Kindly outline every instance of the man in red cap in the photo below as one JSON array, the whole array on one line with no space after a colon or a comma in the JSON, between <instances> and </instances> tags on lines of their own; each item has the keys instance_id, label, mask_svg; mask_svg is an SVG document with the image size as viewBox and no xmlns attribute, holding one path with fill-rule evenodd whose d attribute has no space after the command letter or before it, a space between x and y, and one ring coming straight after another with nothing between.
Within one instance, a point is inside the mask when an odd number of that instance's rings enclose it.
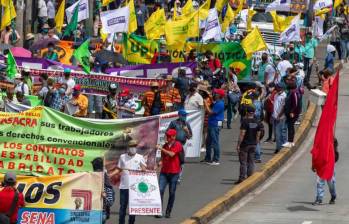
<instances>
[{"instance_id":1,"label":"man in red cap","mask_svg":"<svg viewBox=\"0 0 349 224\"><path fill-rule=\"evenodd\" d=\"M73 115L73 116L80 117L86 117L87 115L88 102L88 98L82 94L81 93L81 86L79 85L75 85L73 89L73 93L72 94L73 98L72 99L72 103L73 105L78 107L78 108L74 114Z\"/></svg>"},{"instance_id":2,"label":"man in red cap","mask_svg":"<svg viewBox=\"0 0 349 224\"><path fill-rule=\"evenodd\" d=\"M219 123L223 121L224 119L224 103L225 91L222 89L214 89L213 94L214 102L212 108L205 104L205 108L209 115L208 120L208 131L206 141L206 154L205 159L201 162L205 162L211 165L220 165L219 161L220 157L220 153L219 134L220 130ZM213 160L211 154L213 148Z\"/></svg>"},{"instance_id":3,"label":"man in red cap","mask_svg":"<svg viewBox=\"0 0 349 224\"><path fill-rule=\"evenodd\" d=\"M172 209L174 204L176 188L179 177L181 170L180 154L183 149L181 143L176 140L177 131L174 129L169 129L166 133L166 142L162 147L158 146L158 148L161 152L161 160L159 165L161 168L159 179L159 185L161 197L163 201L163 196L167 185L169 185L169 197L165 215L166 218L170 218ZM157 218L161 218L161 216L157 216Z\"/></svg>"},{"instance_id":4,"label":"man in red cap","mask_svg":"<svg viewBox=\"0 0 349 224\"><path fill-rule=\"evenodd\" d=\"M118 118L133 118L135 114L135 110L137 109L137 104L133 96L133 95L128 88L124 88L120 94L119 93L118 106Z\"/></svg>"}]
</instances>

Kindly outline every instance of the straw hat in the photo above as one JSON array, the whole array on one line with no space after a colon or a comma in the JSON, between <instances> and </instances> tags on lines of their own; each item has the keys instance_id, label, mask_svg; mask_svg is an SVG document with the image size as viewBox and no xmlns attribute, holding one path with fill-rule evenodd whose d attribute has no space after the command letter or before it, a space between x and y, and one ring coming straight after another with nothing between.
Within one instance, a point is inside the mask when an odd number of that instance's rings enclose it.
<instances>
[{"instance_id":1,"label":"straw hat","mask_svg":"<svg viewBox=\"0 0 349 224\"><path fill-rule=\"evenodd\" d=\"M32 33L28 33L27 35L26 33L26 37L25 40L28 40L36 38L34 37L36 36Z\"/></svg>"}]
</instances>

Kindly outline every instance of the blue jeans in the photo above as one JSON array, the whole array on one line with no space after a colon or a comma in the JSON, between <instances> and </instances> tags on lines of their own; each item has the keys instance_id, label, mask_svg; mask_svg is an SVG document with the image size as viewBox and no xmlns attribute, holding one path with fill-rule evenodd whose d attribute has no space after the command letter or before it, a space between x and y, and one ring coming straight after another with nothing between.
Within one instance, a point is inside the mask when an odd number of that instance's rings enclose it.
<instances>
[{"instance_id":1,"label":"blue jeans","mask_svg":"<svg viewBox=\"0 0 349 224\"><path fill-rule=\"evenodd\" d=\"M342 59L346 59L349 55L349 41L343 40L340 41L341 49L341 53Z\"/></svg>"},{"instance_id":2,"label":"blue jeans","mask_svg":"<svg viewBox=\"0 0 349 224\"><path fill-rule=\"evenodd\" d=\"M220 131L218 126L216 127L208 126L207 136L206 143L206 154L205 159L206 161L211 162L212 161L219 162L220 156L219 134ZM212 147L213 149L213 160L212 159Z\"/></svg>"},{"instance_id":3,"label":"blue jeans","mask_svg":"<svg viewBox=\"0 0 349 224\"><path fill-rule=\"evenodd\" d=\"M120 201L119 218L119 224L125 224L126 211L127 209L129 198L129 190L127 189L120 189ZM129 224L134 224L135 222L135 215L129 215Z\"/></svg>"},{"instance_id":4,"label":"blue jeans","mask_svg":"<svg viewBox=\"0 0 349 224\"><path fill-rule=\"evenodd\" d=\"M287 130L286 119L284 118L279 120L278 121L274 119L275 134L276 140L276 150L279 151L282 147L283 144L286 143L287 139Z\"/></svg>"},{"instance_id":5,"label":"blue jeans","mask_svg":"<svg viewBox=\"0 0 349 224\"><path fill-rule=\"evenodd\" d=\"M163 196L166 188L169 183L169 197L166 210L166 214L170 214L172 210L174 204L175 198L176 188L179 177L179 173L177 174L160 173L159 180L159 186L161 198L161 201L163 201Z\"/></svg>"},{"instance_id":6,"label":"blue jeans","mask_svg":"<svg viewBox=\"0 0 349 224\"><path fill-rule=\"evenodd\" d=\"M311 60L313 59L304 57L304 70L306 74L305 73L304 83L305 85L309 85L310 83L310 78L312 70L313 63L312 65Z\"/></svg>"},{"instance_id":7,"label":"blue jeans","mask_svg":"<svg viewBox=\"0 0 349 224\"><path fill-rule=\"evenodd\" d=\"M239 99L240 95L237 93L230 93L232 97L231 98L228 94L227 112L227 126L230 127L233 116L234 115L237 113L236 106L239 101Z\"/></svg>"},{"instance_id":8,"label":"blue jeans","mask_svg":"<svg viewBox=\"0 0 349 224\"><path fill-rule=\"evenodd\" d=\"M326 182L327 182L331 196L332 198L336 198L336 191L335 184L336 182L335 177L335 173L331 179L332 180L324 180L319 177L317 177L317 181L316 198L317 200L321 200L322 201L324 197L325 192L324 187Z\"/></svg>"},{"instance_id":9,"label":"blue jeans","mask_svg":"<svg viewBox=\"0 0 349 224\"><path fill-rule=\"evenodd\" d=\"M261 158L261 148L260 144L257 144L256 147L255 158L256 160L260 160Z\"/></svg>"}]
</instances>

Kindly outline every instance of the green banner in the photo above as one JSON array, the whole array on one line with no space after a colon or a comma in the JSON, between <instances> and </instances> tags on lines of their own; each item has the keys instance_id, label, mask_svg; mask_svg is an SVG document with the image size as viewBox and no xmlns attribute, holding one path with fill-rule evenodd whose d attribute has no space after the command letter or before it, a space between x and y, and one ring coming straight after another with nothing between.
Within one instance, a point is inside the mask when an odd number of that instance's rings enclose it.
<instances>
[{"instance_id":1,"label":"green banner","mask_svg":"<svg viewBox=\"0 0 349 224\"><path fill-rule=\"evenodd\" d=\"M11 171L23 175L35 175L39 176L52 175L58 175L88 171L94 171L91 162L98 157L104 157L108 171L114 172L120 154L125 152L127 144L131 138L138 142L138 152L147 157L148 168L151 169L155 167L155 157L159 126L159 117L142 118L123 120L84 120L75 118L48 108L40 107L36 107L29 110L18 113L0 113L0 173Z\"/></svg>"},{"instance_id":2,"label":"green banner","mask_svg":"<svg viewBox=\"0 0 349 224\"><path fill-rule=\"evenodd\" d=\"M155 52L159 51L158 50L159 45L157 40L149 40L143 37L132 34L127 37L127 39L124 45L124 56L126 60L132 63L145 64L150 64Z\"/></svg>"}]
</instances>

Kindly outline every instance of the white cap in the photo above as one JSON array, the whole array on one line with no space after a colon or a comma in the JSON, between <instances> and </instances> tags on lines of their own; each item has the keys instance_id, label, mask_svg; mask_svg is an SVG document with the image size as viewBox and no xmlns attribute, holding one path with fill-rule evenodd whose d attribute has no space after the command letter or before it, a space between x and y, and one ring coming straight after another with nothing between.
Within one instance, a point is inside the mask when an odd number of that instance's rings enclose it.
<instances>
[{"instance_id":1,"label":"white cap","mask_svg":"<svg viewBox=\"0 0 349 224\"><path fill-rule=\"evenodd\" d=\"M336 49L333 45L329 44L327 46L327 53L335 52L336 50Z\"/></svg>"},{"instance_id":2,"label":"white cap","mask_svg":"<svg viewBox=\"0 0 349 224\"><path fill-rule=\"evenodd\" d=\"M30 68L27 66L23 66L23 71L26 72L30 72Z\"/></svg>"},{"instance_id":3,"label":"white cap","mask_svg":"<svg viewBox=\"0 0 349 224\"><path fill-rule=\"evenodd\" d=\"M15 79L21 79L22 77L23 76L19 73L18 73L16 74L15 75Z\"/></svg>"},{"instance_id":4,"label":"white cap","mask_svg":"<svg viewBox=\"0 0 349 224\"><path fill-rule=\"evenodd\" d=\"M300 68L301 69L305 68L304 67L304 64L300 62L298 63L296 63L295 66Z\"/></svg>"}]
</instances>

